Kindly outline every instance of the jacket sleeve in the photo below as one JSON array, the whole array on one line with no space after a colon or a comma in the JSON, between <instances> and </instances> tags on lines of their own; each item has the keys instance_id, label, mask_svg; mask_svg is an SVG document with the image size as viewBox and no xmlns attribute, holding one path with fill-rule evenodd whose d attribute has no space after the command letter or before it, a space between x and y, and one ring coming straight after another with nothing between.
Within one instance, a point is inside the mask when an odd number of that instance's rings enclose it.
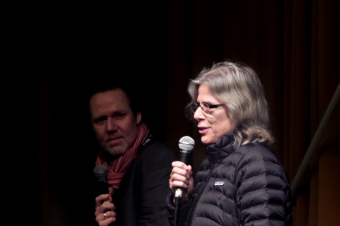
<instances>
[{"instance_id":1,"label":"jacket sleeve","mask_svg":"<svg viewBox=\"0 0 340 226\"><path fill-rule=\"evenodd\" d=\"M195 207L195 204L200 196L200 194L204 188L206 184L207 183L202 183L202 179L203 180L205 176L201 176L201 172L207 171L208 169L208 164L209 164L207 159L205 159L201 164L199 170L196 177L194 179L194 187L193 191L189 194L188 199L187 201L181 202L179 204L177 208L177 219L176 225L181 226L185 226L190 225L192 219L192 215ZM174 197L174 193L171 192L167 197L167 205L169 217L169 222L170 220L171 225L174 225L175 205L172 201Z\"/></svg>"},{"instance_id":2,"label":"jacket sleeve","mask_svg":"<svg viewBox=\"0 0 340 226\"><path fill-rule=\"evenodd\" d=\"M272 152L265 147L252 144L247 146L247 150L240 150L244 154L239 163L237 169L237 205L239 209L240 225L256 225L260 226L279 225L291 225L292 221L291 212L291 200L290 187L287 181L285 173L282 166Z\"/></svg>"},{"instance_id":3,"label":"jacket sleeve","mask_svg":"<svg viewBox=\"0 0 340 226\"><path fill-rule=\"evenodd\" d=\"M170 224L172 226L176 224L178 226L186 226L190 224L193 205L193 204L196 200L198 196L196 195L190 194L188 200L184 202L178 204L177 209L177 210L175 205L172 201L174 197L174 193L171 192L167 197L166 201L168 210L168 216ZM177 219L175 219L175 211L177 211L177 215Z\"/></svg>"}]
</instances>

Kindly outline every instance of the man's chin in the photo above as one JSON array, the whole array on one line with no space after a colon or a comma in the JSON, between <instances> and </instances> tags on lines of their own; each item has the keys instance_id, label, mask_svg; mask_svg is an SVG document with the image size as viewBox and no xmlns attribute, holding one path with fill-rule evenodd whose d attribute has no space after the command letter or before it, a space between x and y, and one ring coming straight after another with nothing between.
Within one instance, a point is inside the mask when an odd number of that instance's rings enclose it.
<instances>
[{"instance_id":1,"label":"man's chin","mask_svg":"<svg viewBox=\"0 0 340 226\"><path fill-rule=\"evenodd\" d=\"M113 156L118 156L123 155L126 151L125 149L117 147L113 148L112 147L107 149L106 149L109 154Z\"/></svg>"}]
</instances>

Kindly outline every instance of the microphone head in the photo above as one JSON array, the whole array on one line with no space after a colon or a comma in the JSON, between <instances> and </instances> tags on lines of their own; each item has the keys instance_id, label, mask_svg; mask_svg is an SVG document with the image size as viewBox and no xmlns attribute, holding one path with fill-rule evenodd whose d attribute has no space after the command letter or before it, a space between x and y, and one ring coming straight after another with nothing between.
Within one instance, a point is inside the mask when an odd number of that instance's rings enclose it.
<instances>
[{"instance_id":1,"label":"microphone head","mask_svg":"<svg viewBox=\"0 0 340 226\"><path fill-rule=\"evenodd\" d=\"M186 136L182 137L179 141L179 147L181 151L182 153L182 151L190 153L194 147L195 143L195 142L192 138L188 136Z\"/></svg>"},{"instance_id":2,"label":"microphone head","mask_svg":"<svg viewBox=\"0 0 340 226\"><path fill-rule=\"evenodd\" d=\"M97 179L99 181L106 183L107 181L108 170L106 166L104 165L97 165L94 169L94 175Z\"/></svg>"}]
</instances>

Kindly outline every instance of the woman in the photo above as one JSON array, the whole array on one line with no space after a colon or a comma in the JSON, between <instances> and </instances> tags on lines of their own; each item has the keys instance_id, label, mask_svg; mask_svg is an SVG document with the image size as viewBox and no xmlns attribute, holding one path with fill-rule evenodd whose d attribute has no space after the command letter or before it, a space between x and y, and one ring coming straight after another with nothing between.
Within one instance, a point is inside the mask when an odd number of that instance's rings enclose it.
<instances>
[{"instance_id":1,"label":"woman","mask_svg":"<svg viewBox=\"0 0 340 226\"><path fill-rule=\"evenodd\" d=\"M172 162L172 170L169 181L169 186L173 192L168 196L167 203L169 211L172 216L172 224L197 226L198 225L292 225L291 205L291 191L283 168L273 153L269 146L274 140L268 128L269 121L268 108L261 83L253 69L244 64L227 61L213 65L212 68L203 70L188 86L188 91L191 97L191 102L187 107L191 109L203 143L207 145L206 152L206 158L201 165L194 182L191 166L179 161ZM178 200L174 195L176 188L184 188L178 211L176 205Z\"/></svg>"}]
</instances>

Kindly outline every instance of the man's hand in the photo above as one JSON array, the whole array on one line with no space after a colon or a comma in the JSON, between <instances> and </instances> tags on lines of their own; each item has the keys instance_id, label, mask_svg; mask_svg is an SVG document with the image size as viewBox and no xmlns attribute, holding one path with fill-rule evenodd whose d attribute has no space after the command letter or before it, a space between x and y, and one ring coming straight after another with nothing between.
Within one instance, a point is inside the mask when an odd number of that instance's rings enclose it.
<instances>
[{"instance_id":1,"label":"man's hand","mask_svg":"<svg viewBox=\"0 0 340 226\"><path fill-rule=\"evenodd\" d=\"M99 226L106 226L110 224L111 223L116 221L116 217L115 208L114 204L112 203L112 199L110 195L108 194L104 194L97 196L95 200L96 205L95 212L96 220Z\"/></svg>"}]
</instances>

